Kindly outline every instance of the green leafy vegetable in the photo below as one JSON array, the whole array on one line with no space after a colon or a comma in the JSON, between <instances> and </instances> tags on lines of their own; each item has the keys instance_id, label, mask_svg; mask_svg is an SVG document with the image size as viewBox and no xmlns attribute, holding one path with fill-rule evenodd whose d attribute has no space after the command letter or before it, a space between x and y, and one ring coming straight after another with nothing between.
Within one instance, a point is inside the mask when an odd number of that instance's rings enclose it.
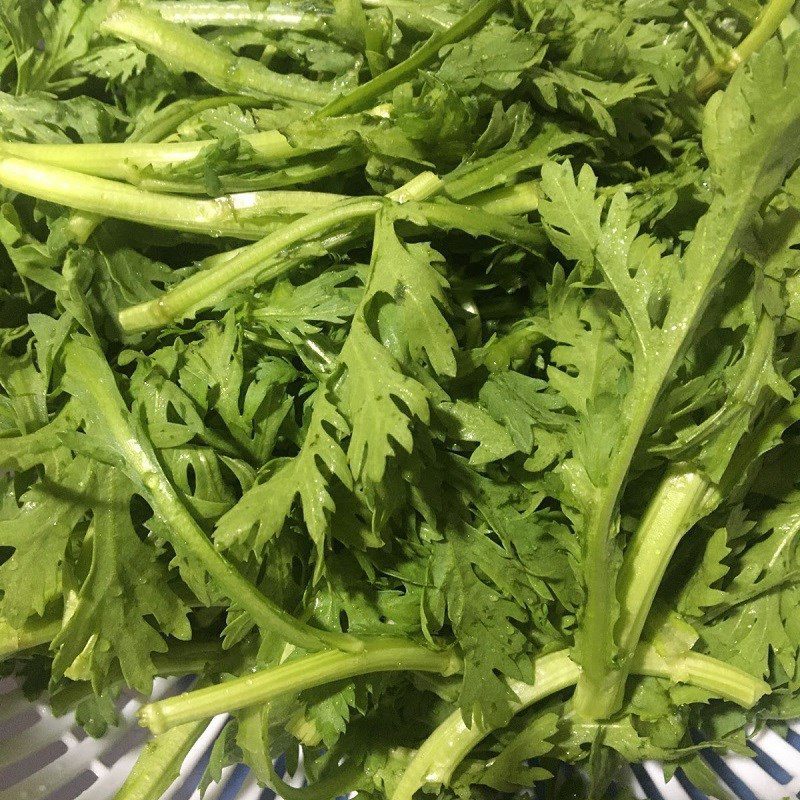
<instances>
[{"instance_id":1,"label":"green leafy vegetable","mask_svg":"<svg viewBox=\"0 0 800 800\"><path fill-rule=\"evenodd\" d=\"M245 761L257 781L290 800L511 797L541 786L543 796L605 797L627 763L654 759L721 796L698 753L702 747L745 753L749 726L800 715L800 255L800 33L789 1L684 4L659 0L323 0L319 2L0 0L0 660L95 736L118 722L114 700L124 688L148 694L157 675L195 675L192 690L144 704L140 721L155 734L117 795L120 800L160 800L211 717L227 713L200 787L207 791L229 765ZM308 786L289 785L302 759ZM571 783L573 764L589 779Z\"/></svg>"}]
</instances>

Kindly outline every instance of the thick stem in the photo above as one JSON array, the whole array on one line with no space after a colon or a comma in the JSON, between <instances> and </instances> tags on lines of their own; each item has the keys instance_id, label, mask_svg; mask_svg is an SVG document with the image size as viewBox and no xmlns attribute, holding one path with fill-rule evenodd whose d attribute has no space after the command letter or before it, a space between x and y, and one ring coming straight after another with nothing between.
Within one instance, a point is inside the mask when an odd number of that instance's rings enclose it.
<instances>
[{"instance_id":1,"label":"thick stem","mask_svg":"<svg viewBox=\"0 0 800 800\"><path fill-rule=\"evenodd\" d=\"M257 240L288 217L301 215L346 199L343 195L299 191L248 192L226 195L212 199L197 199L150 192L119 182L83 174L61 168L22 159L0 157L0 186L90 214L97 214L167 229L208 235Z\"/></svg>"},{"instance_id":2,"label":"thick stem","mask_svg":"<svg viewBox=\"0 0 800 800\"><path fill-rule=\"evenodd\" d=\"M614 516L617 512L617 504L629 469L660 387L660 382L646 381L636 393L635 412L632 418L626 421L626 432L612 456L606 472L606 481L602 489L596 490L595 499L589 510L585 533L585 567L586 601L576 641L581 655L582 674L575 695L575 707L578 714L591 719L607 715L607 709L615 709L619 700L613 664L615 646L613 636L616 585Z\"/></svg>"},{"instance_id":3,"label":"thick stem","mask_svg":"<svg viewBox=\"0 0 800 800\"><path fill-rule=\"evenodd\" d=\"M131 5L122 5L113 10L103 22L102 27L105 31L125 41L133 42L162 60L170 69L197 73L210 84L225 92L267 99L279 99L315 105L323 105L331 95L331 87L299 76L276 73L255 60L238 56L210 42L182 25L170 23L157 13Z\"/></svg>"},{"instance_id":4,"label":"thick stem","mask_svg":"<svg viewBox=\"0 0 800 800\"><path fill-rule=\"evenodd\" d=\"M638 674L659 677L682 683L688 683L707 690L719 697L749 708L771 690L768 684L728 664L706 656L689 652L679 656L664 658L653 647L643 646L638 652L632 663L632 671ZM447 784L458 766L473 748L496 729L480 722L470 729L464 723L461 711L457 710L446 719L425 741L416 753L396 787L392 800L412 800L416 792L429 784L435 786ZM570 661L567 649L540 658L535 661L536 680L533 685L514 682L510 684L518 699L511 708L517 714L542 699L575 683L579 675L579 668Z\"/></svg>"},{"instance_id":5,"label":"thick stem","mask_svg":"<svg viewBox=\"0 0 800 800\"><path fill-rule=\"evenodd\" d=\"M70 214L68 220L68 230L73 242L80 245L85 244L98 227L106 220L102 215L74 210Z\"/></svg>"},{"instance_id":6,"label":"thick stem","mask_svg":"<svg viewBox=\"0 0 800 800\"><path fill-rule=\"evenodd\" d=\"M227 2L222 3L217 0L196 0L176 2L169 0L145 3L148 9L156 12L168 22L185 25L195 28L217 27L255 26L263 30L283 30L320 31L325 29L329 15L305 12L289 6L283 6L277 3Z\"/></svg>"},{"instance_id":7,"label":"thick stem","mask_svg":"<svg viewBox=\"0 0 800 800\"><path fill-rule=\"evenodd\" d=\"M495 729L481 720L474 719L472 728L467 727L460 709L454 712L426 739L409 764L395 789L392 800L411 800L416 792L427 784L446 785L450 780L455 769L478 743ZM514 681L508 681L517 698L512 707L513 712L517 713L550 695L574 684L578 678L579 669L570 659L568 649L537 658L534 663L535 679L532 685Z\"/></svg>"},{"instance_id":8,"label":"thick stem","mask_svg":"<svg viewBox=\"0 0 800 800\"><path fill-rule=\"evenodd\" d=\"M73 342L66 356L68 389L86 410L87 424L90 429L93 425L103 429L105 437L113 440L127 467L130 477L140 486L143 495L163 524L166 534L179 552L202 566L234 604L248 613L258 626L275 634L291 644L314 651L327 646L357 651L363 647L359 641L345 634L322 631L301 622L272 602L249 581L217 550L189 512L166 476L149 442L135 435L123 400L116 385L113 374L103 356L92 347Z\"/></svg>"},{"instance_id":9,"label":"thick stem","mask_svg":"<svg viewBox=\"0 0 800 800\"><path fill-rule=\"evenodd\" d=\"M620 612L616 632L619 649L619 660L624 663L631 657L639 640L656 593L679 542L708 506L716 504L713 485L704 475L691 469L675 468L661 483L626 550L625 560L619 575L618 585L622 588L620 599Z\"/></svg>"},{"instance_id":10,"label":"thick stem","mask_svg":"<svg viewBox=\"0 0 800 800\"><path fill-rule=\"evenodd\" d=\"M114 796L114 800L160 800L175 779L179 776L182 765L194 745L208 727L207 720L179 726L152 739L145 744L124 783ZM208 677L202 677L196 684L195 689L209 684Z\"/></svg>"},{"instance_id":11,"label":"thick stem","mask_svg":"<svg viewBox=\"0 0 800 800\"><path fill-rule=\"evenodd\" d=\"M527 220L510 218L490 211L477 199L473 206L473 198L469 198L470 205L463 205L444 200L439 202L419 203L410 203L406 210L411 222L425 221L433 227L445 230L455 229L478 235L486 235L501 241L511 242L529 250L541 252L545 245L540 227L529 224Z\"/></svg>"},{"instance_id":12,"label":"thick stem","mask_svg":"<svg viewBox=\"0 0 800 800\"><path fill-rule=\"evenodd\" d=\"M763 697L771 692L769 684L731 665L706 655L690 652L680 656L664 657L653 647L644 646L638 649L632 660L631 670L634 674L668 679L673 682L687 684L709 691L717 698L735 703L743 708L751 708Z\"/></svg>"},{"instance_id":13,"label":"thick stem","mask_svg":"<svg viewBox=\"0 0 800 800\"><path fill-rule=\"evenodd\" d=\"M616 594L621 606L613 637L617 650L614 667L603 678L607 687L605 705L598 709L600 715L606 715L621 704L630 661L637 647L654 599L670 561L679 543L695 522L715 508L720 500L720 490L708 476L687 465L677 464L664 478L659 486L627 547L616 585ZM746 362L726 403L697 429L706 435L730 421L737 414L751 414L759 406L764 387L765 365L772 361L775 346L776 322L767 312L763 312L759 320ZM702 438L689 437L685 444L701 445ZM725 463L717 463L717 468L724 469ZM598 703L597 696L590 701Z\"/></svg>"},{"instance_id":14,"label":"thick stem","mask_svg":"<svg viewBox=\"0 0 800 800\"><path fill-rule=\"evenodd\" d=\"M146 3L146 7L159 13L165 20L195 28L216 27L257 26L263 30L325 31L332 17L331 13L320 10L302 11L295 7L272 2L255 3L232 0L222 3L217 0L156 0ZM433 32L451 27L458 18L432 4L424 4L411 0L362 0L362 5L368 8L388 8L395 19L408 26L423 31Z\"/></svg>"},{"instance_id":15,"label":"thick stem","mask_svg":"<svg viewBox=\"0 0 800 800\"><path fill-rule=\"evenodd\" d=\"M204 111L228 105L235 105L241 108L255 108L265 105L263 101L238 95L219 94L212 97L194 98L181 98L169 104L158 111L141 127L134 130L126 141L130 143L157 143L174 133L181 124Z\"/></svg>"},{"instance_id":16,"label":"thick stem","mask_svg":"<svg viewBox=\"0 0 800 800\"><path fill-rule=\"evenodd\" d=\"M290 255L293 247L342 226L357 225L360 221L374 216L385 201L381 198L363 198L343 202L330 209L311 214L282 227L232 258L211 269L197 273L158 298L123 310L119 316L120 325L126 332L138 332L160 327L182 319L188 315L213 304L221 295L243 287L261 274L263 280L272 279L282 274L291 263L286 257ZM282 263L270 270L270 262L280 255Z\"/></svg>"},{"instance_id":17,"label":"thick stem","mask_svg":"<svg viewBox=\"0 0 800 800\"><path fill-rule=\"evenodd\" d=\"M426 646L399 639L380 639L365 644L359 653L345 653L334 651L317 653L210 687L152 703L143 707L139 713L140 723L155 733L160 733L176 725L211 717L217 714L268 702L277 697L351 677L379 672L400 671L435 672L446 676L460 670L460 660L450 651L435 651Z\"/></svg>"},{"instance_id":18,"label":"thick stem","mask_svg":"<svg viewBox=\"0 0 800 800\"><path fill-rule=\"evenodd\" d=\"M366 197L347 200L335 204L329 209L313 213L288 224L253 245L238 252L236 256L217 263L214 267L195 274L157 299L122 310L119 318L122 328L129 332L157 328L182 318L196 310L213 304L220 295L241 287L259 276L276 277L292 265L292 250L299 245L336 229L351 230L364 220L373 217L387 201L404 202L411 199L421 199L437 191L442 183L433 173L423 173L386 197ZM282 258L275 264L270 264L279 254Z\"/></svg>"},{"instance_id":19,"label":"thick stem","mask_svg":"<svg viewBox=\"0 0 800 800\"><path fill-rule=\"evenodd\" d=\"M324 152L310 153L273 169L258 169L247 174L237 174L235 170L231 173L218 175L220 189L222 193L257 191L279 189L315 182L324 178L348 172L364 165L367 159L365 151L358 146L334 153ZM208 195L207 183L199 176L167 176L143 176L131 182L146 190L165 193L178 193L188 195Z\"/></svg>"},{"instance_id":20,"label":"thick stem","mask_svg":"<svg viewBox=\"0 0 800 800\"><path fill-rule=\"evenodd\" d=\"M684 16L693 28L696 34L705 48L710 61L715 62L721 59L723 51L723 46L715 37L708 26L707 22L691 7L684 10Z\"/></svg>"},{"instance_id":21,"label":"thick stem","mask_svg":"<svg viewBox=\"0 0 800 800\"><path fill-rule=\"evenodd\" d=\"M705 100L742 64L758 51L778 30L786 16L791 13L795 0L770 0L760 13L755 25L751 31L736 48L732 49L725 60L715 65L704 75L698 81L695 88L698 99Z\"/></svg>"},{"instance_id":22,"label":"thick stem","mask_svg":"<svg viewBox=\"0 0 800 800\"><path fill-rule=\"evenodd\" d=\"M748 223L766 196L778 186L783 175L775 169L771 181L763 181L762 171L753 170L752 191L742 190L731 200L723 193L718 194L699 223L683 258L683 270L686 277L679 300L674 298L658 336L648 343L635 372L635 382L625 402L633 411L630 419L626 420L625 433L608 466L606 483L597 493L598 500L590 509L585 533L587 598L579 635L583 671L575 697L575 708L580 715L592 719L608 717L618 708L620 692L616 676L614 631L616 599L616 585L613 519L629 468L654 406L707 307L713 292L736 258L740 239Z\"/></svg>"},{"instance_id":23,"label":"thick stem","mask_svg":"<svg viewBox=\"0 0 800 800\"><path fill-rule=\"evenodd\" d=\"M618 649L614 667L602 676L604 691L584 699L576 692L576 700L593 709L598 718L605 717L621 705L633 653L638 643L657 591L678 544L709 503L709 496L714 494L714 487L706 477L695 471L675 469L662 481L625 553L625 558L618 577L620 612L614 636Z\"/></svg>"},{"instance_id":24,"label":"thick stem","mask_svg":"<svg viewBox=\"0 0 800 800\"><path fill-rule=\"evenodd\" d=\"M171 642L167 653L153 653L152 658L156 677L177 677L202 673L209 666L216 673L223 671L223 664L230 663L232 651L223 651L219 641L190 641L186 642ZM65 713L83 700L93 695L95 691L90 681L74 681L76 682L59 683L51 696L51 703L57 716ZM104 686L112 687L124 685L125 681L119 662L114 662L104 680Z\"/></svg>"},{"instance_id":25,"label":"thick stem","mask_svg":"<svg viewBox=\"0 0 800 800\"><path fill-rule=\"evenodd\" d=\"M334 100L317 112L316 117L332 117L366 108L378 98L415 75L418 71L436 60L441 49L447 45L457 42L476 31L494 12L500 0L481 0L449 28L433 35L427 42L417 49L406 59L348 93Z\"/></svg>"},{"instance_id":26,"label":"thick stem","mask_svg":"<svg viewBox=\"0 0 800 800\"><path fill-rule=\"evenodd\" d=\"M180 773L180 769L191 749L208 727L208 721L204 720L200 722L188 723L174 728L148 741L143 748L124 783L114 796L114 800L160 800L170 786Z\"/></svg>"},{"instance_id":27,"label":"thick stem","mask_svg":"<svg viewBox=\"0 0 800 800\"><path fill-rule=\"evenodd\" d=\"M140 142L64 144L46 144L19 142L0 142L0 154L17 157L72 170L88 175L130 182L136 184L141 182L140 173L150 167L156 174L177 167L199 158L205 149L215 146L217 139L216 140L156 143ZM283 135L276 131L266 131L243 137L242 141L253 151L259 162L281 161L308 152L293 147Z\"/></svg>"},{"instance_id":28,"label":"thick stem","mask_svg":"<svg viewBox=\"0 0 800 800\"><path fill-rule=\"evenodd\" d=\"M490 213L501 215L525 215L539 209L539 181L527 181L515 185L488 190L469 197L468 204L478 206Z\"/></svg>"}]
</instances>

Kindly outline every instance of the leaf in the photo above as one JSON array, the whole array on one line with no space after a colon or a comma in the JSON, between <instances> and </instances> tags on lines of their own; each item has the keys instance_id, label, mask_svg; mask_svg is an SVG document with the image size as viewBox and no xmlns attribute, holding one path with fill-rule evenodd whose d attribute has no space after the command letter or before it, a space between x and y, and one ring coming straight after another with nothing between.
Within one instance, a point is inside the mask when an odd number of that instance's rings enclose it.
<instances>
[{"instance_id":1,"label":"leaf","mask_svg":"<svg viewBox=\"0 0 800 800\"><path fill-rule=\"evenodd\" d=\"M350 487L352 481L345 454L339 441L348 431L345 421L329 400L327 386L321 385L307 403L311 411L308 427L298 455L291 459L277 462L266 482L250 489L234 507L221 518L215 532L215 541L223 548L236 547L246 552L262 550L267 542L280 532L291 510L295 497L300 496L307 531L317 550L317 570L321 570L328 534L328 520L335 507L329 488L330 479L336 478L346 487Z\"/></svg>"},{"instance_id":2,"label":"leaf","mask_svg":"<svg viewBox=\"0 0 800 800\"><path fill-rule=\"evenodd\" d=\"M295 286L288 281L279 281L268 294L258 297L251 311L253 321L268 330L273 331L290 344L299 345L307 338L321 331L321 324L341 325L355 313L361 293L359 289L349 285L358 273L354 267L327 271L305 283Z\"/></svg>"},{"instance_id":3,"label":"leaf","mask_svg":"<svg viewBox=\"0 0 800 800\"><path fill-rule=\"evenodd\" d=\"M96 26L98 13L104 13L103 4L96 4L94 8L78 0L64 0L58 4L45 0L4 0L0 5L0 23L5 29L13 44L17 65L17 95L33 91L62 91L73 87L81 81L69 73L72 62L86 53Z\"/></svg>"},{"instance_id":4,"label":"leaf","mask_svg":"<svg viewBox=\"0 0 800 800\"><path fill-rule=\"evenodd\" d=\"M345 731L350 720L352 708L357 705L357 694L355 681L342 681L301 693L301 699L304 704L303 718L312 725L317 739L327 748L331 748Z\"/></svg>"},{"instance_id":5,"label":"leaf","mask_svg":"<svg viewBox=\"0 0 800 800\"><path fill-rule=\"evenodd\" d=\"M97 490L94 468L84 457L80 456L63 465L59 473L46 480L35 483L20 499L21 504L11 517L0 520L0 545L14 548L14 553L0 568L0 583L4 592L1 608L3 616L13 625L20 626L32 615L43 616L48 605L61 596L63 584L62 570L70 537L84 518L93 502L93 495Z\"/></svg>"},{"instance_id":6,"label":"leaf","mask_svg":"<svg viewBox=\"0 0 800 800\"><path fill-rule=\"evenodd\" d=\"M209 759L201 778L198 789L201 797L205 797L208 790L212 784L221 782L225 768L240 763L242 758L242 752L237 742L238 734L238 723L234 720L229 720L224 726L212 746Z\"/></svg>"},{"instance_id":7,"label":"leaf","mask_svg":"<svg viewBox=\"0 0 800 800\"><path fill-rule=\"evenodd\" d=\"M480 388L479 397L482 404L496 421L503 425L518 450L526 455L531 454L535 446L547 441L546 436L539 437L538 431L557 431L563 427L563 418L557 412L563 407L561 399L547 392L547 383L512 371L492 374L487 382Z\"/></svg>"},{"instance_id":8,"label":"leaf","mask_svg":"<svg viewBox=\"0 0 800 800\"><path fill-rule=\"evenodd\" d=\"M734 578L725 586L725 595L716 598L720 608L716 619L701 629L701 634L711 653L732 663L757 676L768 676L771 671L770 660L773 653L787 676L794 676L797 667L798 651L795 612L800 596L796 581L790 580L782 584L771 580L775 576L795 574L798 568L797 534L800 529L797 494L793 493L786 502L766 514L762 520L753 543L743 551L736 562Z\"/></svg>"},{"instance_id":9,"label":"leaf","mask_svg":"<svg viewBox=\"0 0 800 800\"><path fill-rule=\"evenodd\" d=\"M516 87L527 70L541 61L544 51L541 40L535 35L500 24L486 25L476 35L449 47L436 76L461 94L473 93L480 89L498 92L507 91Z\"/></svg>"},{"instance_id":10,"label":"leaf","mask_svg":"<svg viewBox=\"0 0 800 800\"><path fill-rule=\"evenodd\" d=\"M436 375L451 376L455 374L456 366L454 354L456 338L442 312L449 306L445 292L450 287L442 273L445 265L441 256L429 247L422 244L405 245L396 235L394 223L388 214L380 213L377 220L373 248L371 274L366 290L368 295L364 308L365 317L374 318L381 340L393 343L392 350L401 363L429 363Z\"/></svg>"},{"instance_id":11,"label":"leaf","mask_svg":"<svg viewBox=\"0 0 800 800\"><path fill-rule=\"evenodd\" d=\"M424 291L437 291L439 283L423 262L413 260L394 237L389 220L377 221L368 284L339 357L344 372L334 389L340 409L350 424L351 436L347 452L353 476L377 484L383 478L387 461L395 452L395 446L410 453L413 448L412 419L427 423L429 418L428 392L422 384L406 374L388 346L377 337L390 334L381 330L380 307L387 286L399 287L394 278L395 266L394 257L400 257L399 267L412 284L391 295L395 305L402 307L406 302L406 290L413 296L419 292L414 301L431 326L422 340L409 327L419 323L408 316L401 318L400 333L411 351L423 345L430 359L447 369L451 362L451 336L435 303L437 294L425 299ZM373 321L378 330L375 334L370 326ZM421 276L423 282L414 286Z\"/></svg>"},{"instance_id":12,"label":"leaf","mask_svg":"<svg viewBox=\"0 0 800 800\"><path fill-rule=\"evenodd\" d=\"M675 269L675 265L662 260L662 247L647 236L639 233L637 224L632 223L628 201L622 193L615 194L607 206L597 195L597 179L588 166L584 166L576 182L570 162L560 166L546 164L542 171L542 187L547 199L540 204L540 212L550 238L566 257L578 261L583 267L600 272L610 290L615 293L624 307L636 332L637 356L643 360L655 345L649 309L657 296L661 274Z\"/></svg>"},{"instance_id":13,"label":"leaf","mask_svg":"<svg viewBox=\"0 0 800 800\"><path fill-rule=\"evenodd\" d=\"M112 136L119 121L119 114L113 107L95 99L83 95L67 99L55 99L50 95L38 92L27 93L17 97L0 92L0 124L6 139L44 143L70 143L77 139L83 142L98 142L107 140Z\"/></svg>"},{"instance_id":14,"label":"leaf","mask_svg":"<svg viewBox=\"0 0 800 800\"><path fill-rule=\"evenodd\" d=\"M719 581L728 573L728 566L722 562L731 552L727 544L727 531L721 527L708 538L702 553L702 560L697 570L693 572L680 591L677 606L679 613L695 617L702 616L705 609L712 607L723 601L725 593L713 585Z\"/></svg>"},{"instance_id":15,"label":"leaf","mask_svg":"<svg viewBox=\"0 0 800 800\"><path fill-rule=\"evenodd\" d=\"M347 372L336 390L342 411L351 425L351 437L347 452L353 475L377 484L384 475L387 459L394 455L396 446L408 452L413 449L412 416L427 422L429 413L427 392L422 385L402 372L400 366L387 349L373 337L362 318L353 323L350 334L341 355L341 362Z\"/></svg>"},{"instance_id":16,"label":"leaf","mask_svg":"<svg viewBox=\"0 0 800 800\"><path fill-rule=\"evenodd\" d=\"M784 44L774 37L749 63L747 69L736 72L725 92L716 94L708 103L703 130L703 145L708 156L714 183L732 202L743 201L748 194L752 196L752 202L773 192L782 181L787 171L797 158L797 149L793 142L793 132L799 127L797 90L800 85L800 45L796 36Z\"/></svg>"},{"instance_id":17,"label":"leaf","mask_svg":"<svg viewBox=\"0 0 800 800\"><path fill-rule=\"evenodd\" d=\"M480 405L462 400L451 402L443 401L434 407L434 421L443 427L448 437L458 441L479 443L470 456L470 463L478 467L509 456L518 451L517 447L506 429L495 421Z\"/></svg>"},{"instance_id":18,"label":"leaf","mask_svg":"<svg viewBox=\"0 0 800 800\"><path fill-rule=\"evenodd\" d=\"M179 378L180 386L199 402L204 410L216 410L230 434L243 451L260 460L268 458L274 444L278 428L289 411L290 404L285 397L271 397L273 388L282 394L286 383L294 376L291 368L268 370L245 375L244 351L234 312L229 311L220 325L212 324L204 328L202 341L187 349ZM272 385L271 377L275 377L277 386Z\"/></svg>"},{"instance_id":19,"label":"leaf","mask_svg":"<svg viewBox=\"0 0 800 800\"><path fill-rule=\"evenodd\" d=\"M488 552L481 547L483 536L473 531L449 528L445 541L435 546L428 574L429 588L423 601L429 621L441 624L445 611L457 640L464 653L464 675L458 702L467 724L476 718L492 726L503 724L510 716L509 704L514 696L502 676L531 680L531 662L523 654L526 648L526 638L516 626L528 619L526 613L513 599L479 576L478 570L483 574L502 575L505 568L502 553L495 547Z\"/></svg>"},{"instance_id":20,"label":"leaf","mask_svg":"<svg viewBox=\"0 0 800 800\"><path fill-rule=\"evenodd\" d=\"M74 68L77 73L89 75L123 84L131 79L134 75L142 73L147 68L147 54L130 42L121 42L93 48L74 63Z\"/></svg>"},{"instance_id":21,"label":"leaf","mask_svg":"<svg viewBox=\"0 0 800 800\"><path fill-rule=\"evenodd\" d=\"M191 629L187 616L189 610L167 585L167 570L158 562L158 553L153 547L140 541L131 523L129 506L133 491L126 479L111 468L98 476L97 496L92 505L92 518L87 534L92 550L91 565L87 576L68 603L63 626L51 646L55 653L53 668L56 677L65 674L74 679L90 680L96 691L101 691L113 662L118 661L127 685L144 693L150 692L155 671L151 653L167 651L163 633L183 639L191 638ZM152 617L157 622L158 630L148 621Z\"/></svg>"},{"instance_id":22,"label":"leaf","mask_svg":"<svg viewBox=\"0 0 800 800\"><path fill-rule=\"evenodd\" d=\"M652 106L644 99L650 90L648 76L638 75L626 81L616 82L601 80L562 68L542 70L534 77L534 84L541 95L542 101L551 108L574 113L584 120L591 122L607 135L614 136L623 134L625 123L631 124L637 116L648 117L652 114ZM634 119L625 120L626 112Z\"/></svg>"},{"instance_id":23,"label":"leaf","mask_svg":"<svg viewBox=\"0 0 800 800\"><path fill-rule=\"evenodd\" d=\"M557 733L559 717L555 714L547 713L538 716L513 738L490 763L480 775L477 782L505 792L514 791L518 788L528 788L536 782L551 777L551 773L541 767L531 765L531 761L549 752L553 748L549 741Z\"/></svg>"}]
</instances>

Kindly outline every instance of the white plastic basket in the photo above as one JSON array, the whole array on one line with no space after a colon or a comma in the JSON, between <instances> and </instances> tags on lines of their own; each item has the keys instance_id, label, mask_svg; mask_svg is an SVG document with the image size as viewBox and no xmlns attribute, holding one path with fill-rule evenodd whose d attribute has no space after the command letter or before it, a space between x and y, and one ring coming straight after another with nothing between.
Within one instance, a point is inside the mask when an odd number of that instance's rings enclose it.
<instances>
[{"instance_id":1,"label":"white plastic basket","mask_svg":"<svg viewBox=\"0 0 800 800\"><path fill-rule=\"evenodd\" d=\"M125 779L147 735L136 723L134 715L141 702L138 698L123 699L121 709L122 725L109 731L101 740L87 737L75 724L71 715L56 719L45 705L29 702L16 688L13 679L0 680L0 800L110 800ZM705 756L709 764L739 800L783 800L800 797L800 728L798 724L784 739L773 731L760 732L752 741L757 758ZM179 778L164 795L164 800L198 800L197 788L214 742L225 722L225 716L214 718L186 758ZM705 800L705 796L680 775L666 784L657 764L632 768L630 779L637 796L649 800ZM206 800L275 800L274 792L260 788L247 768L241 765L226 770L220 783L212 786L206 794ZM155 690L156 697L168 693L174 684L158 680Z\"/></svg>"}]
</instances>

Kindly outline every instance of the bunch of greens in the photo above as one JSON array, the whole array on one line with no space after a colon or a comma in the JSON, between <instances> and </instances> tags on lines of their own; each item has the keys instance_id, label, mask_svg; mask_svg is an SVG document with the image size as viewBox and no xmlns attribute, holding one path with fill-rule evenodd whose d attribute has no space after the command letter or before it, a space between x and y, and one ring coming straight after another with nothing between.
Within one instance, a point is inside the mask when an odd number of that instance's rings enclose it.
<instances>
[{"instance_id":1,"label":"bunch of greens","mask_svg":"<svg viewBox=\"0 0 800 800\"><path fill-rule=\"evenodd\" d=\"M57 714L74 708L91 734L102 735L124 686L147 694L156 675L195 675L192 691L143 706L140 720L156 734L118 795L119 800L158 800L211 716L228 712L203 785L238 760L288 799L323 800L353 791L376 800L410 800L417 792L464 799L540 789L543 797L603 797L623 765L653 757L721 797L699 753L702 746L745 753L751 724L800 717L800 255L800 36L790 0L477 0L334 0L323 2L0 0L0 656L32 694L44 691ZM291 774L302 756L309 787L293 790L273 765L282 754Z\"/></svg>"}]
</instances>

